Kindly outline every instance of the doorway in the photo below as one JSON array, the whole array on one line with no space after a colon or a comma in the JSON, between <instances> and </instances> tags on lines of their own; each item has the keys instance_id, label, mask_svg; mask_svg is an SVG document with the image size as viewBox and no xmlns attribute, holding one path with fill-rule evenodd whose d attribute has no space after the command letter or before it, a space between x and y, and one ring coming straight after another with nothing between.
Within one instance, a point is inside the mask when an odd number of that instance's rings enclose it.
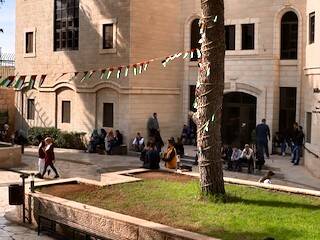
<instances>
[{"instance_id":1,"label":"doorway","mask_svg":"<svg viewBox=\"0 0 320 240\"><path fill-rule=\"evenodd\" d=\"M256 126L256 117L257 99L253 96L245 93L239 92L232 92L224 95L223 103L222 120L222 126L221 130L222 138L222 142L226 144L234 144L242 148L246 144L252 142L252 133Z\"/></svg>"}]
</instances>

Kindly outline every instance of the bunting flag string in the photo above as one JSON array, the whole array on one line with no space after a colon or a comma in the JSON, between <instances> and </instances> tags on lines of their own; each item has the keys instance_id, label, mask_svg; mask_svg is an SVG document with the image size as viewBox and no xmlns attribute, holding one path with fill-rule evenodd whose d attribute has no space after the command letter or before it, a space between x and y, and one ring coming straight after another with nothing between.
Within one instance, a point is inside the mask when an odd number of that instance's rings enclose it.
<instances>
[{"instance_id":1,"label":"bunting flag string","mask_svg":"<svg viewBox=\"0 0 320 240\"><path fill-rule=\"evenodd\" d=\"M169 63L181 57L185 60L189 58L193 60L196 58L200 59L202 55L200 49L193 49L183 52L178 52L174 54L164 57L159 57L133 64L108 67L102 69L98 69L81 71L66 72L60 73L52 73L60 76L55 80L57 81L65 75L68 74L74 74L69 80L69 82L75 80L81 72L83 74L80 80L81 83L86 81L90 79L96 72L100 73L100 80L109 80L115 71L115 78L118 79L129 76L130 68L134 77L135 76L142 74L148 70L150 64L157 61L161 61L163 67L167 67ZM41 88L45 80L48 76L47 72L38 75L34 74L30 75L10 76L0 76L0 87L12 87L19 90L27 86L29 90L34 89L37 77L40 76L38 86L36 87ZM208 67L208 72L210 72L210 67ZM26 79L30 79L27 82Z\"/></svg>"}]
</instances>

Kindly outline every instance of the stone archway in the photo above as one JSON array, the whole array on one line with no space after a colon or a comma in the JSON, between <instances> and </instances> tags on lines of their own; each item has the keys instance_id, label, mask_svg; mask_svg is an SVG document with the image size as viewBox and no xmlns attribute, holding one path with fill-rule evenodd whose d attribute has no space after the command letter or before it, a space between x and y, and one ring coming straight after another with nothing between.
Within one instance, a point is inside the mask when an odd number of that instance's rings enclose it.
<instances>
[{"instance_id":1,"label":"stone archway","mask_svg":"<svg viewBox=\"0 0 320 240\"><path fill-rule=\"evenodd\" d=\"M228 144L234 144L239 147L243 147L247 143L252 142L252 132L255 128L256 124L257 98L249 94L241 92L231 92L224 95L223 103L222 120L222 126L221 130L222 138L223 143Z\"/></svg>"}]
</instances>

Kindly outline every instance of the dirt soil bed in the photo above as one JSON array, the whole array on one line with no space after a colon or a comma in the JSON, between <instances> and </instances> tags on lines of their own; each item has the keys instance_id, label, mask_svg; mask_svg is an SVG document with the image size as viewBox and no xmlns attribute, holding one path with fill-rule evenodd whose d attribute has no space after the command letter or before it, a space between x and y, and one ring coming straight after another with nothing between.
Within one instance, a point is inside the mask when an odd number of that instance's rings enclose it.
<instances>
[{"instance_id":1,"label":"dirt soil bed","mask_svg":"<svg viewBox=\"0 0 320 240\"><path fill-rule=\"evenodd\" d=\"M89 192L87 193L93 192L99 189L99 187L91 185L75 183L70 183L66 184L62 184L54 185L46 187L43 187L39 189L41 192L47 194L59 197L63 197L69 194L73 194L81 192Z\"/></svg>"},{"instance_id":2,"label":"dirt soil bed","mask_svg":"<svg viewBox=\"0 0 320 240\"><path fill-rule=\"evenodd\" d=\"M198 178L190 176L185 175L167 172L161 171L153 171L149 172L145 172L134 174L132 175L135 177L143 179L148 179L150 180L155 179L159 179L167 181L187 182L197 179Z\"/></svg>"}]
</instances>

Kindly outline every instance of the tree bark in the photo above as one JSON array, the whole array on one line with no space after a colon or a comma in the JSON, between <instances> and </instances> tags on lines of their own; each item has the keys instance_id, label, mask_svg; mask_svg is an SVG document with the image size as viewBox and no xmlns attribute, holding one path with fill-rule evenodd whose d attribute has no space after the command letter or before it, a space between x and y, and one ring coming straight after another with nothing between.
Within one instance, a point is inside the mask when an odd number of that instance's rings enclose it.
<instances>
[{"instance_id":1,"label":"tree bark","mask_svg":"<svg viewBox=\"0 0 320 240\"><path fill-rule=\"evenodd\" d=\"M202 17L200 23L202 38L201 50L202 54L201 60L199 63L199 74L196 91L196 105L197 111L192 118L195 119L197 126L197 141L199 160L200 181L202 193L207 196L214 195L224 195L225 193L221 155L221 113L223 100L224 82L225 41L224 18L224 0L201 0Z\"/></svg>"}]
</instances>

